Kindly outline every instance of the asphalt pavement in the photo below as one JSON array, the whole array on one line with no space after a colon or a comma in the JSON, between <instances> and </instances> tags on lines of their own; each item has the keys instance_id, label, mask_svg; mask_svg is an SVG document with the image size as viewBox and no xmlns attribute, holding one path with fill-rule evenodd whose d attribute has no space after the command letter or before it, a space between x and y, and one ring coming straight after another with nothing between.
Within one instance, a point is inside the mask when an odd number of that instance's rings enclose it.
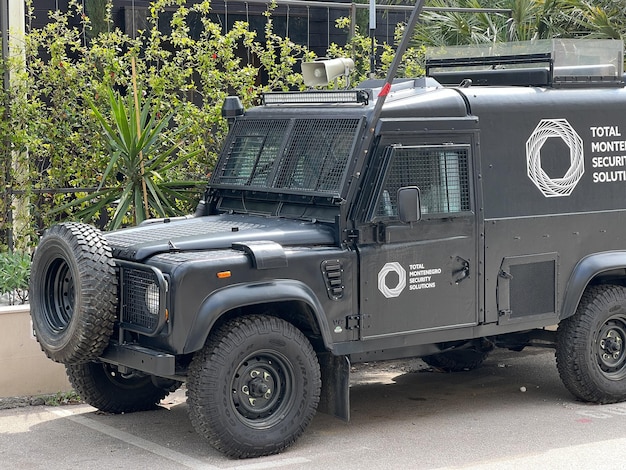
<instances>
[{"instance_id":1,"label":"asphalt pavement","mask_svg":"<svg viewBox=\"0 0 626 470\"><path fill-rule=\"evenodd\" d=\"M0 469L66 469L240 469L425 469L433 470L466 469L589 469L616 470L626 468L626 404L600 406L576 402L559 381L552 350L529 349L521 353L496 350L479 370L449 374L428 368L419 360L360 365L353 376L351 395L352 422L346 423L322 414L317 415L305 433L295 445L280 455L248 460L230 460L211 448L193 429L187 417L184 388L164 399L160 410L120 415L104 414L85 404L54 407L34 406L0 410Z\"/></svg>"}]
</instances>

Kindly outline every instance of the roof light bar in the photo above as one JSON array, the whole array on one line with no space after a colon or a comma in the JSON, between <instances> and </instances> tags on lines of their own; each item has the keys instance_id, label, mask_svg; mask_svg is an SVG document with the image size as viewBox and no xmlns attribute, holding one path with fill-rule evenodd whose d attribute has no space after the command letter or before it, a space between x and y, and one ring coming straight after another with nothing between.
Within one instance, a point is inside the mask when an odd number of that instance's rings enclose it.
<instances>
[{"instance_id":1,"label":"roof light bar","mask_svg":"<svg viewBox=\"0 0 626 470\"><path fill-rule=\"evenodd\" d=\"M302 104L360 104L367 105L369 101L369 96L367 92L363 90L348 90L346 91L321 91L299 92L277 92L265 93L262 95L263 105L269 105Z\"/></svg>"}]
</instances>

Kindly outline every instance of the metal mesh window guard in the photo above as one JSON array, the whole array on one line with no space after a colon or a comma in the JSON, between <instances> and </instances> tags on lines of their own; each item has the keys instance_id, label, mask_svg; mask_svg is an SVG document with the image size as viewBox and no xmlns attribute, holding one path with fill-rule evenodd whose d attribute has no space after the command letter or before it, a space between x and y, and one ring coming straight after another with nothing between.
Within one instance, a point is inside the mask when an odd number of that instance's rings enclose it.
<instances>
[{"instance_id":1,"label":"metal mesh window guard","mask_svg":"<svg viewBox=\"0 0 626 470\"><path fill-rule=\"evenodd\" d=\"M222 157L217 167L219 169L216 180L220 183L240 186L263 185L271 184L268 180L286 130L289 124L289 120L266 121L252 120L250 121L241 121L236 124L236 129L226 147L227 151Z\"/></svg>"},{"instance_id":2,"label":"metal mesh window guard","mask_svg":"<svg viewBox=\"0 0 626 470\"><path fill-rule=\"evenodd\" d=\"M221 156L211 183L216 186L243 187L301 191L337 195L340 191L344 175L356 138L360 122L359 118L345 119L242 120L238 121Z\"/></svg>"},{"instance_id":3,"label":"metal mesh window guard","mask_svg":"<svg viewBox=\"0 0 626 470\"><path fill-rule=\"evenodd\" d=\"M359 120L355 119L334 119L332 120L299 120L295 122L290 141L278 171L275 187L322 192L338 192L342 177L350 156Z\"/></svg>"},{"instance_id":4,"label":"metal mesh window guard","mask_svg":"<svg viewBox=\"0 0 626 470\"><path fill-rule=\"evenodd\" d=\"M420 190L421 211L423 215L459 213L470 210L468 167L468 155L469 151L467 147L456 147L441 146L437 147L398 147L394 149L390 166L377 206L376 215L380 217L397 217L397 191L400 187L409 186L417 186Z\"/></svg>"}]
</instances>

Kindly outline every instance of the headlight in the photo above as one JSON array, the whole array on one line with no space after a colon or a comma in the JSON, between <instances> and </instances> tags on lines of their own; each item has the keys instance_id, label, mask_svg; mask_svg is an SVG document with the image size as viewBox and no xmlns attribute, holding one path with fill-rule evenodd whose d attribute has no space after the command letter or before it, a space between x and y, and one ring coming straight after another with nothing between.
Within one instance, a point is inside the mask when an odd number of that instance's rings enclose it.
<instances>
[{"instance_id":1,"label":"headlight","mask_svg":"<svg viewBox=\"0 0 626 470\"><path fill-rule=\"evenodd\" d=\"M144 298L146 305L147 309L151 314L155 315L159 315L160 299L160 293L159 286L155 283L151 283L146 286L145 291Z\"/></svg>"}]
</instances>

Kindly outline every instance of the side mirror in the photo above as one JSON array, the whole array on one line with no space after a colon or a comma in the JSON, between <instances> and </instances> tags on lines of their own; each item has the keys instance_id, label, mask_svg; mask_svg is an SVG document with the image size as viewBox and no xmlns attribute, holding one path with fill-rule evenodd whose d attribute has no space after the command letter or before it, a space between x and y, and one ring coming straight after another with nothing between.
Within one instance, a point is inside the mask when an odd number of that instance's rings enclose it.
<instances>
[{"instance_id":1,"label":"side mirror","mask_svg":"<svg viewBox=\"0 0 626 470\"><path fill-rule=\"evenodd\" d=\"M399 188L397 194L397 202L399 219L404 223L411 223L419 221L421 218L420 193L418 186L408 186Z\"/></svg>"}]
</instances>

